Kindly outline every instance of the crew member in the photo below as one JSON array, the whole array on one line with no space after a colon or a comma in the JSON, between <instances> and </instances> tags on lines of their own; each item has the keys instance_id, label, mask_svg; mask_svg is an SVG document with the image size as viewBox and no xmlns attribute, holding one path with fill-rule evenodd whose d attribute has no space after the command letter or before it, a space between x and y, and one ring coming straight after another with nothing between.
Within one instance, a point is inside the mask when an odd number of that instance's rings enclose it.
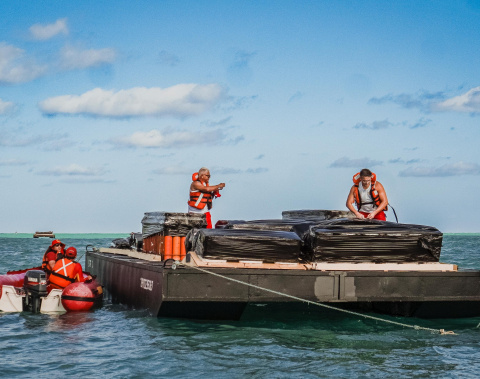
<instances>
[{"instance_id":1,"label":"crew member","mask_svg":"<svg viewBox=\"0 0 480 379\"><path fill-rule=\"evenodd\" d=\"M90 277L84 278L82 267L80 263L74 261L77 255L77 250L73 247L69 247L65 252L65 257L57 261L54 266L49 278L51 287L58 289L62 289L72 283L77 282L83 282Z\"/></svg>"},{"instance_id":2,"label":"crew member","mask_svg":"<svg viewBox=\"0 0 480 379\"><path fill-rule=\"evenodd\" d=\"M48 247L43 257L42 265L42 269L47 273L47 277L51 272L57 260L62 258L64 253L65 244L64 244L59 240L57 239L52 241L51 245Z\"/></svg>"},{"instance_id":3,"label":"crew member","mask_svg":"<svg viewBox=\"0 0 480 379\"><path fill-rule=\"evenodd\" d=\"M197 173L192 174L192 182L190 188L190 197L188 203L188 213L200 213L206 215L207 228L212 229L212 224L210 210L212 207L212 199L215 197L220 197L219 191L225 187L225 183L221 183L216 185L209 186L210 172L207 168L203 167Z\"/></svg>"},{"instance_id":4,"label":"crew member","mask_svg":"<svg viewBox=\"0 0 480 379\"><path fill-rule=\"evenodd\" d=\"M376 180L376 175L368 169L363 169L353 177L354 184L349 193L346 204L347 208L354 213L357 218L362 219L376 219L386 221L386 216L384 211L387 210L388 201L386 193L382 184ZM356 208L352 205L356 203Z\"/></svg>"}]
</instances>

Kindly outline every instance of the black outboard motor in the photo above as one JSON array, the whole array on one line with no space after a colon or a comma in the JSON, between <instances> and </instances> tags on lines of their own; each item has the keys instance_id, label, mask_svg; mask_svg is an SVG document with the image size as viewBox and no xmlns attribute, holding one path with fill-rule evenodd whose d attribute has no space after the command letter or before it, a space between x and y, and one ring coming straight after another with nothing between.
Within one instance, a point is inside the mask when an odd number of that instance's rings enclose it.
<instances>
[{"instance_id":1,"label":"black outboard motor","mask_svg":"<svg viewBox=\"0 0 480 379\"><path fill-rule=\"evenodd\" d=\"M46 273L41 270L30 270L26 272L24 279L24 286L25 296L23 299L23 311L30 311L34 313L39 313L41 305L41 297L47 296L47 284Z\"/></svg>"}]
</instances>

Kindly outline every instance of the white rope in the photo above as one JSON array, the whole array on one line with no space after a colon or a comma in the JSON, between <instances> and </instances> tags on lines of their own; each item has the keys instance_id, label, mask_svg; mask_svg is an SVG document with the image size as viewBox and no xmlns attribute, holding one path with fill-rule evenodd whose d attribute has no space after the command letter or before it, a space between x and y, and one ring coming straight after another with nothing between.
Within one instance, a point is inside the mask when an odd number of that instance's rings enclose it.
<instances>
[{"instance_id":1,"label":"white rope","mask_svg":"<svg viewBox=\"0 0 480 379\"><path fill-rule=\"evenodd\" d=\"M235 279L210 271L200 268L200 267L188 265L179 261L175 261L176 264L190 268L234 282L278 295L286 297L309 304L318 306L333 310L342 312L378 321L418 330L423 330L442 335L457 335L452 331L446 331L443 329L436 329L414 325L407 324L385 319L352 311L339 308L330 305L301 298L291 295L266 288L262 287Z\"/></svg>"}]
</instances>

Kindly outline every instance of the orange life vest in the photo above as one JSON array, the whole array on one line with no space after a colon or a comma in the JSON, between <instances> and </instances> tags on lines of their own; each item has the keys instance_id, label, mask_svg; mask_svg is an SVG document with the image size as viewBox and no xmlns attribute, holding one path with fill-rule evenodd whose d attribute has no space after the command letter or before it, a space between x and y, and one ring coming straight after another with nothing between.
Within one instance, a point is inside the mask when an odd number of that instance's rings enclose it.
<instances>
[{"instance_id":1,"label":"orange life vest","mask_svg":"<svg viewBox=\"0 0 480 379\"><path fill-rule=\"evenodd\" d=\"M208 205L209 210L210 209L212 205L212 197L213 199L212 193L207 192L195 191L190 191L190 197L188 203L188 205L195 208L200 209L200 210L205 208L205 205ZM198 177L198 173L194 173L193 175L192 173L192 181L199 181ZM205 183L201 182L204 186L208 186L208 182Z\"/></svg>"},{"instance_id":2,"label":"orange life vest","mask_svg":"<svg viewBox=\"0 0 480 379\"><path fill-rule=\"evenodd\" d=\"M56 287L64 288L68 285L76 281L75 278L74 271L76 264L76 262L67 258L64 258L57 261L49 277L50 283Z\"/></svg>"},{"instance_id":3,"label":"orange life vest","mask_svg":"<svg viewBox=\"0 0 480 379\"><path fill-rule=\"evenodd\" d=\"M44 271L48 274L49 274L53 271L52 270L49 264L48 265L49 261L47 259L47 254L52 251L50 248L48 248L45 253L43 257L42 264L41 266Z\"/></svg>"},{"instance_id":4,"label":"orange life vest","mask_svg":"<svg viewBox=\"0 0 480 379\"><path fill-rule=\"evenodd\" d=\"M190 198L188 202L189 206L199 209L203 209L207 204L209 209L211 208L212 200L212 194L207 192L195 191L190 191ZM206 186L209 184L202 183Z\"/></svg>"},{"instance_id":5,"label":"orange life vest","mask_svg":"<svg viewBox=\"0 0 480 379\"><path fill-rule=\"evenodd\" d=\"M359 188L358 188L361 181L360 173L358 171L353 177L353 181L355 188L354 193L354 197L357 207L359 211L362 205L361 197L359 195ZM381 203L381 201L378 192L375 188L376 178L376 174L372 173L371 179L370 194L373 200L373 202L378 208ZM385 206L384 211L385 211L389 210L387 206ZM371 203L366 203L369 204Z\"/></svg>"}]
</instances>

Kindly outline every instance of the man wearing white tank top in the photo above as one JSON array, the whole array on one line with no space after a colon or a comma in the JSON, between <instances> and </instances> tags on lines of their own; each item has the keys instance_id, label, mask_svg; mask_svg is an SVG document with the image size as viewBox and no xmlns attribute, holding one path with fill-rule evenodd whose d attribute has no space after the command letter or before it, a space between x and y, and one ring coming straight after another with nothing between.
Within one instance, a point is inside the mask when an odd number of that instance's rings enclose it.
<instances>
[{"instance_id":1,"label":"man wearing white tank top","mask_svg":"<svg viewBox=\"0 0 480 379\"><path fill-rule=\"evenodd\" d=\"M225 187L225 183L221 183L216 185L209 185L210 172L207 168L203 167L197 173L193 174L190 189L190 195L188 203L188 213L200 213L206 215L207 227L209 229L213 228L210 211L212 207L212 201L214 197L220 197L219 190L221 190Z\"/></svg>"},{"instance_id":2,"label":"man wearing white tank top","mask_svg":"<svg viewBox=\"0 0 480 379\"><path fill-rule=\"evenodd\" d=\"M354 213L357 218L362 219L376 219L386 221L386 216L384 211L386 210L388 203L387 195L383 186L380 182L376 181L376 175L372 173L369 169L362 169L354 178L354 184L349 193L346 204L347 208Z\"/></svg>"}]
</instances>

